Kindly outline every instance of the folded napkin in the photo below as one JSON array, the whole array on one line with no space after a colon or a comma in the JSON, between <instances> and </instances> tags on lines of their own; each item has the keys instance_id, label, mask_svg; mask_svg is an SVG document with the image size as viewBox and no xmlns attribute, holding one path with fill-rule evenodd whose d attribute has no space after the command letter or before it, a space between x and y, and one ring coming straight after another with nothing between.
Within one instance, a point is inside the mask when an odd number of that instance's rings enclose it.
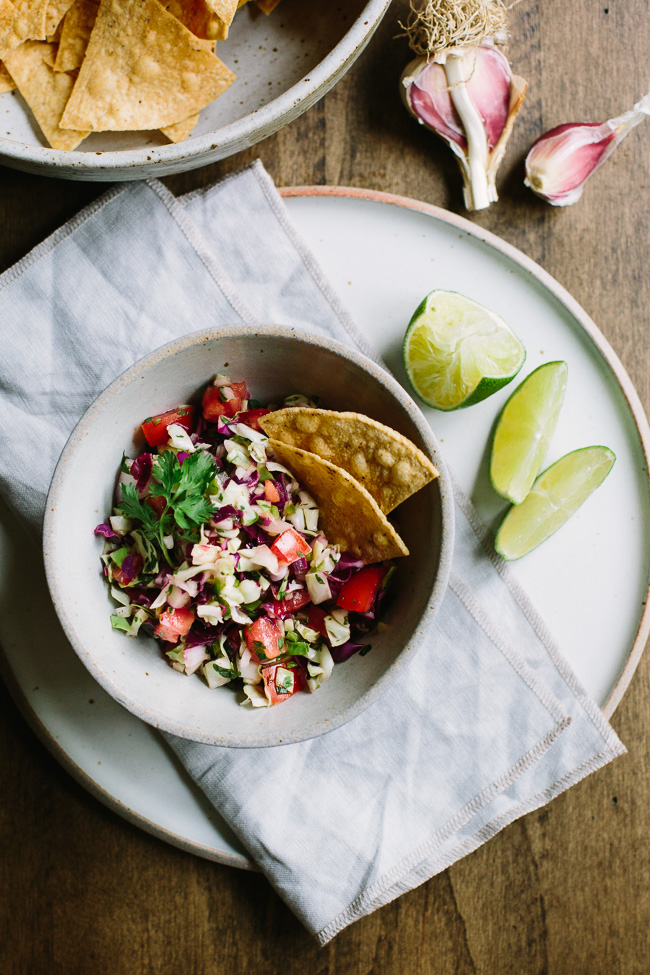
<instances>
[{"instance_id":1,"label":"folded napkin","mask_svg":"<svg viewBox=\"0 0 650 975\"><path fill-rule=\"evenodd\" d=\"M469 502L456 491L457 538L450 584L441 609L418 653L380 700L346 725L316 739L268 749L233 749L201 745L167 735L172 748L287 903L323 945L348 924L451 865L519 816L539 806L625 750L577 680L530 603L492 548ZM260 162L204 190L176 199L157 181L140 182L113 188L0 277L0 320L3 325L3 355L0 360L0 444L3 456L0 489L15 515L38 531L52 471L71 429L98 392L136 359L186 332L221 325L273 322L316 331L357 347L376 358L340 303L291 222L281 200Z\"/></svg>"}]
</instances>

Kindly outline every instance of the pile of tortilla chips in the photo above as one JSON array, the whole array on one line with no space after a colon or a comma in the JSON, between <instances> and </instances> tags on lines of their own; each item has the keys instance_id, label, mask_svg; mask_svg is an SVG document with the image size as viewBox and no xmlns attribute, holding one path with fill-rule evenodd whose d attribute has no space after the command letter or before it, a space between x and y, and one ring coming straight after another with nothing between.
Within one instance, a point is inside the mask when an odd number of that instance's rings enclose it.
<instances>
[{"instance_id":1,"label":"pile of tortilla chips","mask_svg":"<svg viewBox=\"0 0 650 975\"><path fill-rule=\"evenodd\" d=\"M55 149L72 150L91 132L152 130L159 129L174 143L187 138L198 121L199 111L224 92L236 77L216 55L216 41L225 39L237 10L249 0L0 0L0 93L17 88L31 110L49 144ZM269 14L280 0L257 0L258 7Z\"/></svg>"},{"instance_id":2,"label":"pile of tortilla chips","mask_svg":"<svg viewBox=\"0 0 650 975\"><path fill-rule=\"evenodd\" d=\"M385 515L439 475L427 456L401 434L361 414L296 407L278 410L261 417L258 422L266 434L275 455L311 493L319 506L321 527L329 541L356 555L367 564L409 554L406 546Z\"/></svg>"}]
</instances>

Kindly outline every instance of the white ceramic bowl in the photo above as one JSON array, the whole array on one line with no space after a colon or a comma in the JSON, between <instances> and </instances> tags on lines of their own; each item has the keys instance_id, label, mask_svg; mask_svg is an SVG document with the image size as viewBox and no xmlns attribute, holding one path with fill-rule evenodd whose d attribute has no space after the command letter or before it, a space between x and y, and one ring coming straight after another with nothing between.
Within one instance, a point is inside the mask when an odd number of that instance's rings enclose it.
<instances>
[{"instance_id":1,"label":"white ceramic bowl","mask_svg":"<svg viewBox=\"0 0 650 975\"><path fill-rule=\"evenodd\" d=\"M236 15L228 40L218 43L219 56L239 77L227 92L201 112L200 121L189 140L171 145L160 132L98 133L87 138L76 151L66 152L47 147L26 105L16 90L0 95L0 164L31 172L78 180L127 180L161 176L202 166L240 151L265 138L299 116L330 89L359 56L389 6L390 0L346 0L337 4L286 0L268 17L250 3Z\"/></svg>"},{"instance_id":2,"label":"white ceramic bowl","mask_svg":"<svg viewBox=\"0 0 650 975\"><path fill-rule=\"evenodd\" d=\"M446 589L453 545L453 507L451 486L435 438L417 407L393 378L365 357L334 342L275 325L196 332L151 354L114 381L90 407L73 432L58 463L48 497L44 529L45 566L52 599L68 639L92 675L112 697L147 723L191 740L238 747L265 746L311 738L335 728L355 716L380 696L418 647L425 628L438 609ZM253 710L238 703L242 696L229 687L210 690L200 677L180 675L167 665L154 638L143 634L134 639L112 629L109 618L114 606L99 567L102 541L92 531L110 512L117 471L123 451L132 456L144 448L143 441L133 439L143 418L196 398L197 390L217 372L225 372L235 379L245 378L254 396L264 404L299 390L320 397L325 407L362 412L399 430L425 450L440 470L442 476L398 507L394 520L412 554L399 562L395 580L395 598L386 618L388 629L369 638L373 651L335 666L332 676L315 694L301 693L277 707Z\"/></svg>"}]
</instances>

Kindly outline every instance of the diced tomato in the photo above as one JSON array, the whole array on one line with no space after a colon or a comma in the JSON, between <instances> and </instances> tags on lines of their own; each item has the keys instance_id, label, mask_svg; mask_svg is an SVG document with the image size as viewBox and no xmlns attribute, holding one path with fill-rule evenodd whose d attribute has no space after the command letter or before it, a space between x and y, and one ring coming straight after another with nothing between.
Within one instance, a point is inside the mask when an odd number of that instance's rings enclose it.
<instances>
[{"instance_id":1,"label":"diced tomato","mask_svg":"<svg viewBox=\"0 0 650 975\"><path fill-rule=\"evenodd\" d=\"M280 501L280 495L272 480L264 480L264 495L266 500L274 504Z\"/></svg>"},{"instance_id":2,"label":"diced tomato","mask_svg":"<svg viewBox=\"0 0 650 975\"><path fill-rule=\"evenodd\" d=\"M379 566L367 566L356 572L341 588L337 601L337 606L353 611L364 613L369 611L372 607L378 590L387 572L386 568Z\"/></svg>"},{"instance_id":3,"label":"diced tomato","mask_svg":"<svg viewBox=\"0 0 650 975\"><path fill-rule=\"evenodd\" d=\"M281 632L278 624L266 617L261 617L253 623L245 628L244 634L247 646L256 662L277 657L282 651L280 644Z\"/></svg>"},{"instance_id":4,"label":"diced tomato","mask_svg":"<svg viewBox=\"0 0 650 975\"><path fill-rule=\"evenodd\" d=\"M306 681L304 669L301 665L293 661L262 667L262 675L264 691L271 706L287 700L295 693L306 688Z\"/></svg>"},{"instance_id":5,"label":"diced tomato","mask_svg":"<svg viewBox=\"0 0 650 975\"><path fill-rule=\"evenodd\" d=\"M230 383L230 387L233 392L235 397L238 398L242 401L249 398L249 394L247 388L246 381L240 382L234 382Z\"/></svg>"},{"instance_id":6,"label":"diced tomato","mask_svg":"<svg viewBox=\"0 0 650 975\"><path fill-rule=\"evenodd\" d=\"M309 628L315 630L325 639L327 639L327 632L324 621L326 614L324 610L317 606L312 605L309 611L308 624Z\"/></svg>"},{"instance_id":7,"label":"diced tomato","mask_svg":"<svg viewBox=\"0 0 650 975\"><path fill-rule=\"evenodd\" d=\"M142 430L147 441L151 446L161 446L167 444L169 437L167 431L167 427L172 424L179 424L189 433L193 429L195 409L193 406L183 405L158 415L147 418L141 426Z\"/></svg>"},{"instance_id":8,"label":"diced tomato","mask_svg":"<svg viewBox=\"0 0 650 975\"><path fill-rule=\"evenodd\" d=\"M278 601L273 604L273 611L277 617L284 619L305 606L310 602L310 597L308 591L304 589L294 591L286 594L284 598Z\"/></svg>"},{"instance_id":9,"label":"diced tomato","mask_svg":"<svg viewBox=\"0 0 650 975\"><path fill-rule=\"evenodd\" d=\"M241 406L241 399L236 397L228 400L223 400L220 388L209 386L204 392L202 400L202 408L205 419L211 422L216 422L220 416L232 418Z\"/></svg>"},{"instance_id":10,"label":"diced tomato","mask_svg":"<svg viewBox=\"0 0 650 975\"><path fill-rule=\"evenodd\" d=\"M278 536L270 548L277 557L280 562L289 564L310 553L311 550L309 545L299 533L293 529L287 529Z\"/></svg>"},{"instance_id":11,"label":"diced tomato","mask_svg":"<svg viewBox=\"0 0 650 975\"><path fill-rule=\"evenodd\" d=\"M112 568L112 576L114 581L121 586L127 586L137 577L143 566L143 558L138 554L124 558L122 568L114 564Z\"/></svg>"},{"instance_id":12,"label":"diced tomato","mask_svg":"<svg viewBox=\"0 0 650 975\"><path fill-rule=\"evenodd\" d=\"M186 635L195 620L195 614L185 607L175 609L170 607L163 611L158 624L153 634L170 643L176 643L180 636Z\"/></svg>"},{"instance_id":13,"label":"diced tomato","mask_svg":"<svg viewBox=\"0 0 650 975\"><path fill-rule=\"evenodd\" d=\"M144 499L146 504L155 511L159 519L160 519L164 511L167 506L167 502L165 498L161 496L149 496Z\"/></svg>"},{"instance_id":14,"label":"diced tomato","mask_svg":"<svg viewBox=\"0 0 650 975\"><path fill-rule=\"evenodd\" d=\"M223 399L223 387L209 386L203 394L202 403L203 414L206 420L216 422L220 416L233 417L240 411L244 400L248 397L245 381L229 383L229 387L233 393L233 398Z\"/></svg>"},{"instance_id":15,"label":"diced tomato","mask_svg":"<svg viewBox=\"0 0 650 975\"><path fill-rule=\"evenodd\" d=\"M268 409L261 408L254 409L240 412L237 417L238 421L243 423L256 430L261 431L262 429L259 423L259 419L270 412Z\"/></svg>"}]
</instances>

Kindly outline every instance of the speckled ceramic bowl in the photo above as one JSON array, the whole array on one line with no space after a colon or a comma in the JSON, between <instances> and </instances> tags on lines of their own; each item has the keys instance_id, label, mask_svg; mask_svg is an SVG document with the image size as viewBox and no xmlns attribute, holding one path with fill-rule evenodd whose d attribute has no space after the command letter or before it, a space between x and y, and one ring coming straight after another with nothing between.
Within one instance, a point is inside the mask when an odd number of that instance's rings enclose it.
<instances>
[{"instance_id":1,"label":"speckled ceramic bowl","mask_svg":"<svg viewBox=\"0 0 650 975\"><path fill-rule=\"evenodd\" d=\"M147 723L191 740L237 747L269 746L312 738L342 725L378 699L418 649L425 630L440 606L448 582L453 544L453 494L438 445L420 411L393 378L366 357L331 341L273 325L196 332L149 355L116 379L90 407L73 432L58 463L48 497L44 529L44 557L51 597L68 639L92 675L113 698ZM279 706L258 710L240 706L241 694L229 687L210 690L200 677L180 675L168 666L153 638L143 634L134 640L111 628L109 618L114 606L100 571L101 540L92 531L110 512L116 473L123 451L132 456L144 446L135 438L142 418L195 399L198 389L218 371L245 380L258 400L271 403L296 390L320 396L324 407L362 412L396 429L419 445L440 469L441 477L402 504L391 516L412 554L399 563L395 581L396 596L386 617L387 629L369 639L373 651L336 666L331 678L314 694L301 693Z\"/></svg>"},{"instance_id":2,"label":"speckled ceramic bowl","mask_svg":"<svg viewBox=\"0 0 650 975\"><path fill-rule=\"evenodd\" d=\"M285 0L267 17L253 4L248 4L236 15L228 40L218 43L218 55L238 76L228 91L204 109L191 138L173 145L158 131L91 134L75 151L66 152L48 147L20 95L16 91L0 94L0 164L36 173L78 180L127 180L161 176L203 166L246 148L269 136L301 114L325 94L357 59L386 11L391 0L343 0L337 3L309 3L304 0Z\"/></svg>"}]
</instances>

